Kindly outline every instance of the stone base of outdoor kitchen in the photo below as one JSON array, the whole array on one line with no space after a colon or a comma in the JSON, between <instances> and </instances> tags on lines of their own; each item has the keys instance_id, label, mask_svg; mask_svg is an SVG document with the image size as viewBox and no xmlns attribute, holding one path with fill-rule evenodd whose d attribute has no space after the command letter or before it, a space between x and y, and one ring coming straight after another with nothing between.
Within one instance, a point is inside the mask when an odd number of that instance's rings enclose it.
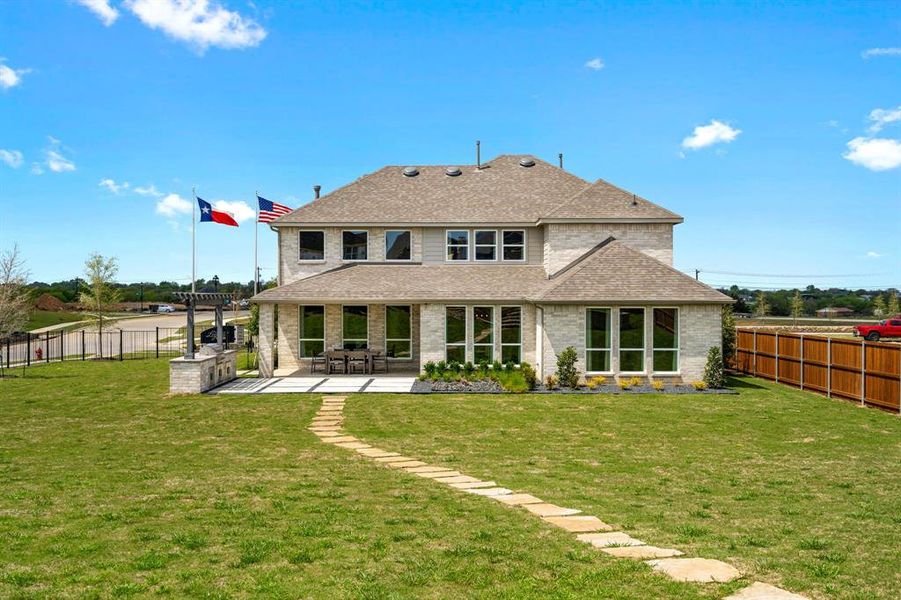
<instances>
[{"instance_id":1,"label":"stone base of outdoor kitchen","mask_svg":"<svg viewBox=\"0 0 901 600\"><path fill-rule=\"evenodd\" d=\"M205 392L209 390L236 378L236 366L237 350L214 351L208 354L203 347L193 358L181 357L170 360L170 385L169 390L171 394L192 394Z\"/></svg>"}]
</instances>

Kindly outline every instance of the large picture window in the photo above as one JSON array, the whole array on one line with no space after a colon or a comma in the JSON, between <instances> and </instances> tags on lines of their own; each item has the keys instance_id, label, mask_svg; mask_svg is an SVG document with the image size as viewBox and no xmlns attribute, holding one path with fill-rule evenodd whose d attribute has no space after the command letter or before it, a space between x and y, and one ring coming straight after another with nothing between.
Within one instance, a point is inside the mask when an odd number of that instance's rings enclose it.
<instances>
[{"instance_id":1,"label":"large picture window","mask_svg":"<svg viewBox=\"0 0 901 600\"><path fill-rule=\"evenodd\" d=\"M412 250L411 231L407 230L390 230L385 232L385 259L391 261L407 261L412 259Z\"/></svg>"},{"instance_id":2,"label":"large picture window","mask_svg":"<svg viewBox=\"0 0 901 600\"><path fill-rule=\"evenodd\" d=\"M678 312L677 308L653 308L653 371L658 372L677 372L679 368L679 333Z\"/></svg>"},{"instance_id":3,"label":"large picture window","mask_svg":"<svg viewBox=\"0 0 901 600\"><path fill-rule=\"evenodd\" d=\"M586 372L603 373L611 371L611 311L607 308L588 308L586 315Z\"/></svg>"},{"instance_id":4,"label":"large picture window","mask_svg":"<svg viewBox=\"0 0 901 600\"><path fill-rule=\"evenodd\" d=\"M321 354L325 349L325 306L300 306L299 311L299 326L300 356L303 358L310 358Z\"/></svg>"},{"instance_id":5,"label":"large picture window","mask_svg":"<svg viewBox=\"0 0 901 600\"><path fill-rule=\"evenodd\" d=\"M474 256L476 261L495 261L497 258L497 232L492 230L476 230L474 233Z\"/></svg>"},{"instance_id":6,"label":"large picture window","mask_svg":"<svg viewBox=\"0 0 901 600\"><path fill-rule=\"evenodd\" d=\"M324 250L324 241L325 233L322 231L300 231L298 235L299 237L299 255L298 257L300 261L321 261L325 259Z\"/></svg>"},{"instance_id":7,"label":"large picture window","mask_svg":"<svg viewBox=\"0 0 901 600\"><path fill-rule=\"evenodd\" d=\"M368 347L368 306L364 305L343 306L342 324L343 348L349 350L364 349Z\"/></svg>"},{"instance_id":8,"label":"large picture window","mask_svg":"<svg viewBox=\"0 0 901 600\"><path fill-rule=\"evenodd\" d=\"M525 230L506 230L502 232L502 257L504 261L525 261Z\"/></svg>"},{"instance_id":9,"label":"large picture window","mask_svg":"<svg viewBox=\"0 0 901 600\"><path fill-rule=\"evenodd\" d=\"M463 363L466 359L466 308L462 306L450 306L446 308L446 325L445 336L446 350L445 357L448 362L453 361Z\"/></svg>"},{"instance_id":10,"label":"large picture window","mask_svg":"<svg viewBox=\"0 0 901 600\"><path fill-rule=\"evenodd\" d=\"M386 354L388 358L409 359L413 356L411 350L412 342L411 307L406 305L394 306L388 305L386 309L385 321L386 333Z\"/></svg>"},{"instance_id":11,"label":"large picture window","mask_svg":"<svg viewBox=\"0 0 901 600\"><path fill-rule=\"evenodd\" d=\"M342 231L342 256L343 260L359 260L363 261L368 259L368 232L364 230L359 230L355 231Z\"/></svg>"},{"instance_id":12,"label":"large picture window","mask_svg":"<svg viewBox=\"0 0 901 600\"><path fill-rule=\"evenodd\" d=\"M467 261L469 258L468 252L469 248L469 231L465 230L448 230L446 233L446 256L448 261Z\"/></svg>"},{"instance_id":13,"label":"large picture window","mask_svg":"<svg viewBox=\"0 0 901 600\"><path fill-rule=\"evenodd\" d=\"M472 329L473 351L473 362L480 363L484 361L491 362L494 360L494 308L489 306L478 306L473 308Z\"/></svg>"},{"instance_id":14,"label":"large picture window","mask_svg":"<svg viewBox=\"0 0 901 600\"><path fill-rule=\"evenodd\" d=\"M522 312L521 307L515 306L501 307L501 362L506 363L512 362L516 364L521 363L522 345Z\"/></svg>"},{"instance_id":15,"label":"large picture window","mask_svg":"<svg viewBox=\"0 0 901 600\"><path fill-rule=\"evenodd\" d=\"M645 308L621 308L620 313L620 324L619 328L620 342L620 363L619 368L620 372L644 372L645 340L644 328L645 318Z\"/></svg>"}]
</instances>

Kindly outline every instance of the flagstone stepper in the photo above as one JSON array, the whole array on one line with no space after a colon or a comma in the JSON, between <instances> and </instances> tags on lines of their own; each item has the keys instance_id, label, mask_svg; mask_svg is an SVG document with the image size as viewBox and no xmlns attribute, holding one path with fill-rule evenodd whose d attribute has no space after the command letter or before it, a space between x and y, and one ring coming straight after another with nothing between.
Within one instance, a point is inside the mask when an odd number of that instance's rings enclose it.
<instances>
[{"instance_id":1,"label":"flagstone stepper","mask_svg":"<svg viewBox=\"0 0 901 600\"><path fill-rule=\"evenodd\" d=\"M410 460L405 462L391 462L387 463L387 466L395 468L402 468L424 466L427 464L423 461L415 460Z\"/></svg>"},{"instance_id":2,"label":"flagstone stepper","mask_svg":"<svg viewBox=\"0 0 901 600\"><path fill-rule=\"evenodd\" d=\"M415 460L399 454L391 456L377 457L375 458L376 462L386 463L407 462Z\"/></svg>"},{"instance_id":3,"label":"flagstone stepper","mask_svg":"<svg viewBox=\"0 0 901 600\"><path fill-rule=\"evenodd\" d=\"M438 472L446 471L450 471L454 470L449 468L443 467L439 467L432 465L426 465L407 469L408 472L415 473Z\"/></svg>"},{"instance_id":4,"label":"flagstone stepper","mask_svg":"<svg viewBox=\"0 0 901 600\"><path fill-rule=\"evenodd\" d=\"M452 477L464 475L457 471L450 471L446 472L418 472L414 474L424 478L436 479L446 477Z\"/></svg>"},{"instance_id":5,"label":"flagstone stepper","mask_svg":"<svg viewBox=\"0 0 901 600\"><path fill-rule=\"evenodd\" d=\"M335 444L349 442L354 442L358 441L356 437L350 436L337 436L339 437L324 438L321 440L322 442Z\"/></svg>"},{"instance_id":6,"label":"flagstone stepper","mask_svg":"<svg viewBox=\"0 0 901 600\"><path fill-rule=\"evenodd\" d=\"M336 437L342 435L339 430L330 430L328 431L314 431L314 434L321 438Z\"/></svg>"},{"instance_id":7,"label":"flagstone stepper","mask_svg":"<svg viewBox=\"0 0 901 600\"><path fill-rule=\"evenodd\" d=\"M725 598L725 600L808 600L804 595L795 594L774 586L760 582L756 582Z\"/></svg>"},{"instance_id":8,"label":"flagstone stepper","mask_svg":"<svg viewBox=\"0 0 901 600\"><path fill-rule=\"evenodd\" d=\"M564 516L577 514L581 512L580 510L561 507L553 504L541 502L543 503L529 504L522 505L525 509L541 517L558 516Z\"/></svg>"},{"instance_id":9,"label":"flagstone stepper","mask_svg":"<svg viewBox=\"0 0 901 600\"><path fill-rule=\"evenodd\" d=\"M485 496L495 496L511 494L512 490L502 487L491 487L489 488L472 488L463 490L468 493Z\"/></svg>"},{"instance_id":10,"label":"flagstone stepper","mask_svg":"<svg viewBox=\"0 0 901 600\"><path fill-rule=\"evenodd\" d=\"M434 479L437 481L446 484L453 484L470 483L476 482L480 481L476 478L464 475L457 476L445 477Z\"/></svg>"},{"instance_id":11,"label":"flagstone stepper","mask_svg":"<svg viewBox=\"0 0 901 600\"><path fill-rule=\"evenodd\" d=\"M492 481L477 481L479 480L467 483L450 483L448 482L451 487L462 490L467 490L483 488L488 488L497 487L496 482Z\"/></svg>"},{"instance_id":12,"label":"flagstone stepper","mask_svg":"<svg viewBox=\"0 0 901 600\"><path fill-rule=\"evenodd\" d=\"M380 458L397 456L400 454L393 452L391 452L376 448L372 448L366 449L359 450L359 453L365 456L372 458Z\"/></svg>"},{"instance_id":13,"label":"flagstone stepper","mask_svg":"<svg viewBox=\"0 0 901 600\"><path fill-rule=\"evenodd\" d=\"M620 558L627 558L639 560L644 560L658 558L666 558L684 555L682 552L674 549L661 548L653 546L619 546L615 547L608 547L600 549L604 552L612 556Z\"/></svg>"},{"instance_id":14,"label":"flagstone stepper","mask_svg":"<svg viewBox=\"0 0 901 600\"><path fill-rule=\"evenodd\" d=\"M331 432L340 431L341 427L337 425L332 425L328 426L312 426L307 429L313 432Z\"/></svg>"},{"instance_id":15,"label":"flagstone stepper","mask_svg":"<svg viewBox=\"0 0 901 600\"><path fill-rule=\"evenodd\" d=\"M505 504L513 506L531 504L536 504L543 503L544 501L532 495L521 493L519 494L513 494L496 497L497 500Z\"/></svg>"},{"instance_id":16,"label":"flagstone stepper","mask_svg":"<svg viewBox=\"0 0 901 600\"><path fill-rule=\"evenodd\" d=\"M570 515L572 516L544 517L545 521L572 533L611 531L613 527L603 522L595 516L579 515Z\"/></svg>"},{"instance_id":17,"label":"flagstone stepper","mask_svg":"<svg viewBox=\"0 0 901 600\"><path fill-rule=\"evenodd\" d=\"M732 566L720 560L699 558L667 558L663 559L645 561L655 570L665 574L677 581L704 583L714 582L723 583L731 581L741 576L740 572Z\"/></svg>"},{"instance_id":18,"label":"flagstone stepper","mask_svg":"<svg viewBox=\"0 0 901 600\"><path fill-rule=\"evenodd\" d=\"M337 443L334 445L354 450L366 448L370 448L371 446L367 444L357 441L350 441L348 442Z\"/></svg>"},{"instance_id":19,"label":"flagstone stepper","mask_svg":"<svg viewBox=\"0 0 901 600\"><path fill-rule=\"evenodd\" d=\"M588 533L577 535L578 540L588 543L597 548L604 548L612 546L641 546L646 545L643 541L633 538L627 534L622 532L610 532L606 533Z\"/></svg>"}]
</instances>

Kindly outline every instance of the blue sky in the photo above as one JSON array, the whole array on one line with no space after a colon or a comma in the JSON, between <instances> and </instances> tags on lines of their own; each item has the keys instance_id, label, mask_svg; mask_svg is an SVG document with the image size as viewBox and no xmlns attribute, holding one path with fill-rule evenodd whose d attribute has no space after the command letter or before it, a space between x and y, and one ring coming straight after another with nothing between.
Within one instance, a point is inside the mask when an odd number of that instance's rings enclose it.
<instances>
[{"instance_id":1,"label":"blue sky","mask_svg":"<svg viewBox=\"0 0 901 600\"><path fill-rule=\"evenodd\" d=\"M190 214L182 213L193 185L204 199L254 205L254 192L294 207L310 200L314 183L326 192L385 164L457 164L474 162L474 141L480 138L485 159L501 153L530 153L552 162L563 151L567 169L589 180L602 177L685 216L675 235L675 264L679 269L761 274L767 277L703 273L702 279L715 284L901 286L901 4L895 2L798 4L476 2L304 3L228 0L0 0L0 250L19 243L34 279L53 280L76 276L90 251L119 257L122 280L190 280ZM198 226L198 277L250 280L252 275L253 218L236 229L206 224ZM275 233L260 227L260 261L265 276L275 275Z\"/></svg>"}]
</instances>

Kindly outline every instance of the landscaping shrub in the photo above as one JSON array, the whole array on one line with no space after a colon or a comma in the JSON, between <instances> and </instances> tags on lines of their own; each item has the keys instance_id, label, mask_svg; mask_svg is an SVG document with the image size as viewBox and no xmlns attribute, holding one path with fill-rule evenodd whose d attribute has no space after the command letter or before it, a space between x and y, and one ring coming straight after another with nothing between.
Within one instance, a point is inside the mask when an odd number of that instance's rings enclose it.
<instances>
[{"instance_id":1,"label":"landscaping shrub","mask_svg":"<svg viewBox=\"0 0 901 600\"><path fill-rule=\"evenodd\" d=\"M423 381L428 380L449 383L489 380L496 381L506 392L519 393L526 392L534 387L536 375L534 370L529 364L523 364L521 368L510 370L502 368L489 369L487 363L481 363L478 370L471 362L462 364L457 361L434 363L430 361L423 365L423 372L418 378Z\"/></svg>"},{"instance_id":2,"label":"landscaping shrub","mask_svg":"<svg viewBox=\"0 0 901 600\"><path fill-rule=\"evenodd\" d=\"M715 346L709 349L707 355L707 361L704 369L703 380L708 387L716 389L723 387L725 382L724 371L723 358L719 348Z\"/></svg>"},{"instance_id":3,"label":"landscaping shrub","mask_svg":"<svg viewBox=\"0 0 901 600\"><path fill-rule=\"evenodd\" d=\"M561 385L574 389L578 388L579 373L575 366L578 356L574 347L570 346L557 355L557 367L556 376Z\"/></svg>"},{"instance_id":4,"label":"landscaping shrub","mask_svg":"<svg viewBox=\"0 0 901 600\"><path fill-rule=\"evenodd\" d=\"M642 384L641 378L637 377L638 376L634 376L629 379L629 383L631 387L636 387Z\"/></svg>"},{"instance_id":5,"label":"landscaping shrub","mask_svg":"<svg viewBox=\"0 0 901 600\"><path fill-rule=\"evenodd\" d=\"M664 389L665 385L663 381L659 380L652 379L650 383L651 383L652 388L657 391L661 391Z\"/></svg>"},{"instance_id":6,"label":"landscaping shrub","mask_svg":"<svg viewBox=\"0 0 901 600\"><path fill-rule=\"evenodd\" d=\"M630 388L631 384L630 380L626 379L620 379L617 383L617 384L621 390L626 390Z\"/></svg>"},{"instance_id":7,"label":"landscaping shrub","mask_svg":"<svg viewBox=\"0 0 901 600\"><path fill-rule=\"evenodd\" d=\"M586 380L586 384L589 389L593 390L602 385L606 382L606 377L598 375L590 378Z\"/></svg>"},{"instance_id":8,"label":"landscaping shrub","mask_svg":"<svg viewBox=\"0 0 901 600\"><path fill-rule=\"evenodd\" d=\"M537 374L534 368L530 364L526 362L522 362L520 368L524 379L530 390L535 388L537 383Z\"/></svg>"},{"instance_id":9,"label":"landscaping shrub","mask_svg":"<svg viewBox=\"0 0 901 600\"><path fill-rule=\"evenodd\" d=\"M468 361L464 364L463 368L464 374L467 376L471 376L475 371L475 367L472 362Z\"/></svg>"},{"instance_id":10,"label":"landscaping shrub","mask_svg":"<svg viewBox=\"0 0 901 600\"><path fill-rule=\"evenodd\" d=\"M558 378L554 375L548 375L545 380L545 384L547 389L556 389L558 386Z\"/></svg>"},{"instance_id":11,"label":"landscaping shrub","mask_svg":"<svg viewBox=\"0 0 901 600\"><path fill-rule=\"evenodd\" d=\"M437 367L436 363L433 361L427 361L423 366L424 373L428 378L432 378L432 376L436 373Z\"/></svg>"},{"instance_id":12,"label":"landscaping shrub","mask_svg":"<svg viewBox=\"0 0 901 600\"><path fill-rule=\"evenodd\" d=\"M697 390L700 391L707 389L707 385L704 381L696 380L697 381L693 381L691 385Z\"/></svg>"}]
</instances>

